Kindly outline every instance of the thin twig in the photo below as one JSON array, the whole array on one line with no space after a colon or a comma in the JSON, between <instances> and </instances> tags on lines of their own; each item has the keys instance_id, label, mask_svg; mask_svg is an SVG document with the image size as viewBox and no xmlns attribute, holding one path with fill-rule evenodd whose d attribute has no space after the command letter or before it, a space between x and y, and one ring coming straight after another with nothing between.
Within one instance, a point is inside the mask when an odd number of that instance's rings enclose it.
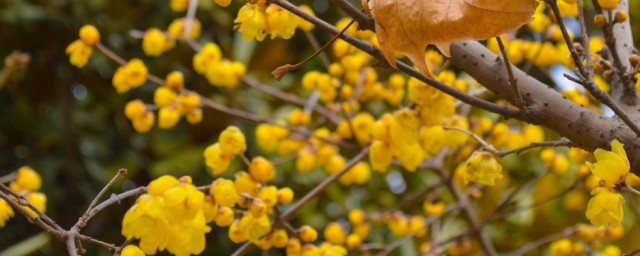
<instances>
[{"instance_id":1,"label":"thin twig","mask_svg":"<svg viewBox=\"0 0 640 256\"><path fill-rule=\"evenodd\" d=\"M302 61L298 63L292 65L290 64L286 64L277 68L273 70L272 74L276 80L280 80L287 73L296 70L314 58L321 53L340 37L355 21L353 18L339 33L335 35L325 44L321 48L316 50L313 54L309 56Z\"/></svg>"},{"instance_id":2,"label":"thin twig","mask_svg":"<svg viewBox=\"0 0 640 256\"><path fill-rule=\"evenodd\" d=\"M6 175L0 177L0 183L2 183L2 184L10 182L14 180L16 176L16 172L13 172Z\"/></svg>"},{"instance_id":3,"label":"thin twig","mask_svg":"<svg viewBox=\"0 0 640 256\"><path fill-rule=\"evenodd\" d=\"M315 50L318 51L320 50L321 52L319 55L320 61L324 64L325 68L329 69L330 63L330 61L326 53L326 52L321 50L322 48L319 43L316 37L309 31L304 30L304 34L305 36Z\"/></svg>"},{"instance_id":4,"label":"thin twig","mask_svg":"<svg viewBox=\"0 0 640 256\"><path fill-rule=\"evenodd\" d=\"M96 244L109 250L110 251L117 251L119 247L114 244L107 243L103 241L93 238L92 237L80 234L78 234L77 237L78 239L92 243Z\"/></svg>"},{"instance_id":5,"label":"thin twig","mask_svg":"<svg viewBox=\"0 0 640 256\"><path fill-rule=\"evenodd\" d=\"M110 180L94 198L88 207L85 212L79 219L74 226L76 226L79 230L83 228L86 224L89 219L89 214L93 209L98 202L109 189L113 186L116 181L123 177L127 174L127 169L121 168L123 169L119 169L115 176Z\"/></svg>"},{"instance_id":6,"label":"thin twig","mask_svg":"<svg viewBox=\"0 0 640 256\"><path fill-rule=\"evenodd\" d=\"M542 147L570 147L572 144L573 146L572 142L565 138L563 138L557 141L550 141L534 142L528 145L514 149L510 150L502 151L500 151L496 154L499 156L504 156L512 154L518 154L524 151L535 148Z\"/></svg>"},{"instance_id":7,"label":"thin twig","mask_svg":"<svg viewBox=\"0 0 640 256\"><path fill-rule=\"evenodd\" d=\"M574 228L569 228L559 233L554 234L547 236L541 238L531 242L521 247L516 251L510 254L512 256L520 256L543 245L562 238L569 237L576 233L577 228L573 227Z\"/></svg>"},{"instance_id":8,"label":"thin twig","mask_svg":"<svg viewBox=\"0 0 640 256\"><path fill-rule=\"evenodd\" d=\"M636 196L640 196L640 191L637 190L629 186L625 185L624 186L620 186L620 190L627 193L632 194Z\"/></svg>"},{"instance_id":9,"label":"thin twig","mask_svg":"<svg viewBox=\"0 0 640 256\"><path fill-rule=\"evenodd\" d=\"M640 253L640 248L637 248L629 252L622 255L623 256L632 256L636 254Z\"/></svg>"},{"instance_id":10,"label":"thin twig","mask_svg":"<svg viewBox=\"0 0 640 256\"><path fill-rule=\"evenodd\" d=\"M514 76L512 69L511 63L509 60L507 50L506 50L504 45L500 36L497 36L496 39L503 57L504 59L504 63L508 74L509 80L509 84L511 85L513 92L515 100L514 101L515 105L521 109L526 110L525 104L518 88L517 81L517 80Z\"/></svg>"},{"instance_id":11,"label":"thin twig","mask_svg":"<svg viewBox=\"0 0 640 256\"><path fill-rule=\"evenodd\" d=\"M264 93L272 96L279 99L289 102L302 106L306 106L308 100L298 96L294 94L290 94L276 89L271 86L264 84L253 78L246 76L240 77L240 81L248 85L252 88ZM326 108L320 105L314 104L311 109L320 114L328 118L332 123L337 124L342 120L336 115Z\"/></svg>"}]
</instances>

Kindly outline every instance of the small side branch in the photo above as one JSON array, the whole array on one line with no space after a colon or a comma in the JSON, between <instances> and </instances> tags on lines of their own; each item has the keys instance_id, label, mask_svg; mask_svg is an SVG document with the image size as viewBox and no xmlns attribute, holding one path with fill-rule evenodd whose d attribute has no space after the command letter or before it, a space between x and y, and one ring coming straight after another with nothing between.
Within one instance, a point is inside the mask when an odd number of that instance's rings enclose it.
<instances>
[{"instance_id":1,"label":"small side branch","mask_svg":"<svg viewBox=\"0 0 640 256\"><path fill-rule=\"evenodd\" d=\"M497 36L496 39L498 43L504 62L508 74L509 80L509 82L512 88L515 100L514 101L514 102L518 108L519 107L521 110L525 109L525 104L523 100L522 96L518 88L517 81L517 80L514 76L512 69L511 63L509 60L507 51L500 36Z\"/></svg>"}]
</instances>

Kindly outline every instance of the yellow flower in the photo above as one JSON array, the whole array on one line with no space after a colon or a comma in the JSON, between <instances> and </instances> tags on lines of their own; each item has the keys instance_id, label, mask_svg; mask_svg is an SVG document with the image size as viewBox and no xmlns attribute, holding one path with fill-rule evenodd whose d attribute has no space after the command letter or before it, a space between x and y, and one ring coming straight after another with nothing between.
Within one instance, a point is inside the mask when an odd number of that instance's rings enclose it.
<instances>
[{"instance_id":1,"label":"yellow flower","mask_svg":"<svg viewBox=\"0 0 640 256\"><path fill-rule=\"evenodd\" d=\"M182 12L186 10L188 6L189 0L171 0L170 3L170 7L173 12Z\"/></svg>"},{"instance_id":2,"label":"yellow flower","mask_svg":"<svg viewBox=\"0 0 640 256\"><path fill-rule=\"evenodd\" d=\"M213 175L218 175L222 174L227 171L230 164L233 159L233 155L226 154L221 150L219 142L212 145L206 148L203 155L204 155L206 165L213 170Z\"/></svg>"},{"instance_id":3,"label":"yellow flower","mask_svg":"<svg viewBox=\"0 0 640 256\"><path fill-rule=\"evenodd\" d=\"M79 68L85 67L93 52L93 48L87 45L80 39L73 42L67 47L65 52L69 55L69 59L71 64Z\"/></svg>"},{"instance_id":4,"label":"yellow flower","mask_svg":"<svg viewBox=\"0 0 640 256\"><path fill-rule=\"evenodd\" d=\"M381 141L375 140L371 145L369 153L369 159L373 170L383 173L387 171L388 166L392 163L392 158L391 151L390 147Z\"/></svg>"},{"instance_id":5,"label":"yellow flower","mask_svg":"<svg viewBox=\"0 0 640 256\"><path fill-rule=\"evenodd\" d=\"M608 245L597 255L600 256L618 256L622 255L620 248L614 245Z\"/></svg>"},{"instance_id":6,"label":"yellow flower","mask_svg":"<svg viewBox=\"0 0 640 256\"><path fill-rule=\"evenodd\" d=\"M301 29L305 31L310 31L314 28L314 24L311 23L297 16L295 16L296 18L297 26ZM311 15L315 15L312 9L307 5L302 5L301 4L300 9L307 13Z\"/></svg>"},{"instance_id":7,"label":"yellow flower","mask_svg":"<svg viewBox=\"0 0 640 256\"><path fill-rule=\"evenodd\" d=\"M100 41L100 34L96 27L92 25L84 25L79 31L79 38L88 46L93 46Z\"/></svg>"},{"instance_id":8,"label":"yellow flower","mask_svg":"<svg viewBox=\"0 0 640 256\"><path fill-rule=\"evenodd\" d=\"M142 42L143 51L144 51L146 55L151 56L159 56L162 54L166 47L165 45L166 39L163 33L160 29L154 28L149 28L144 35Z\"/></svg>"},{"instance_id":9,"label":"yellow flower","mask_svg":"<svg viewBox=\"0 0 640 256\"><path fill-rule=\"evenodd\" d=\"M0 227L4 227L5 225L7 220L14 216L14 212L13 209L5 200L1 199L0 200Z\"/></svg>"},{"instance_id":10,"label":"yellow flower","mask_svg":"<svg viewBox=\"0 0 640 256\"><path fill-rule=\"evenodd\" d=\"M177 96L175 92L167 87L168 86L161 86L157 88L156 89L154 95L154 101L155 105L161 108L168 107L172 105L173 105L176 100Z\"/></svg>"},{"instance_id":11,"label":"yellow flower","mask_svg":"<svg viewBox=\"0 0 640 256\"><path fill-rule=\"evenodd\" d=\"M612 227L618 226L621 222L624 214L623 210L624 198L618 193L612 192L605 188L596 188L593 193L594 195L588 203L586 213L587 218L595 225L606 225Z\"/></svg>"},{"instance_id":12,"label":"yellow flower","mask_svg":"<svg viewBox=\"0 0 640 256\"><path fill-rule=\"evenodd\" d=\"M219 178L213 182L210 191L211 196L215 199L216 204L227 207L232 207L241 199L236 191L234 183L230 180Z\"/></svg>"},{"instance_id":13,"label":"yellow flower","mask_svg":"<svg viewBox=\"0 0 640 256\"><path fill-rule=\"evenodd\" d=\"M211 229L206 223L204 211L205 195L192 185L190 177L184 177L179 180L169 176L163 176L151 182L148 186L150 194L143 194L127 212L122 220L122 234L128 239L136 238L140 240L139 247L146 254L154 254L158 251L166 250L174 255L181 255L200 254L205 248L205 236Z\"/></svg>"},{"instance_id":14,"label":"yellow flower","mask_svg":"<svg viewBox=\"0 0 640 256\"><path fill-rule=\"evenodd\" d=\"M201 108L197 108L192 110L188 113L187 114L186 118L189 123L192 124L197 124L201 122L203 118L203 113Z\"/></svg>"},{"instance_id":15,"label":"yellow flower","mask_svg":"<svg viewBox=\"0 0 640 256\"><path fill-rule=\"evenodd\" d=\"M283 204L288 204L292 201L294 197L294 193L292 189L287 187L286 187L279 190L278 189L277 197L278 203Z\"/></svg>"},{"instance_id":16,"label":"yellow flower","mask_svg":"<svg viewBox=\"0 0 640 256\"><path fill-rule=\"evenodd\" d=\"M128 245L121 251L120 256L145 256L144 252L138 247L134 245Z\"/></svg>"},{"instance_id":17,"label":"yellow flower","mask_svg":"<svg viewBox=\"0 0 640 256\"><path fill-rule=\"evenodd\" d=\"M371 114L365 112L361 112L354 116L352 120L351 119L353 129L357 140L361 145L368 145L371 138L371 132L373 125L376 121Z\"/></svg>"},{"instance_id":18,"label":"yellow flower","mask_svg":"<svg viewBox=\"0 0 640 256\"><path fill-rule=\"evenodd\" d=\"M464 164L465 171L463 177L465 184L471 181L491 186L495 185L496 180L502 179L502 167L491 153L482 151L475 151Z\"/></svg>"},{"instance_id":19,"label":"yellow flower","mask_svg":"<svg viewBox=\"0 0 640 256\"><path fill-rule=\"evenodd\" d=\"M242 63L235 61L231 61L224 59L209 67L204 73L207 79L211 85L221 87L225 87L229 89L234 89L239 83L241 77L245 75L246 71L246 67Z\"/></svg>"},{"instance_id":20,"label":"yellow flower","mask_svg":"<svg viewBox=\"0 0 640 256\"><path fill-rule=\"evenodd\" d=\"M426 200L423 205L423 209L425 213L429 216L432 216L437 215L443 212L445 208L445 204L441 201L433 202L430 200Z\"/></svg>"},{"instance_id":21,"label":"yellow flower","mask_svg":"<svg viewBox=\"0 0 640 256\"><path fill-rule=\"evenodd\" d=\"M175 38L182 38L186 36L185 26L186 20L185 18L178 18L180 19L175 19L169 26L167 30L168 34ZM190 35L188 36L192 39L195 39L199 37L201 32L201 23L196 19L194 19L192 24L191 31Z\"/></svg>"},{"instance_id":22,"label":"yellow flower","mask_svg":"<svg viewBox=\"0 0 640 256\"><path fill-rule=\"evenodd\" d=\"M174 107L164 107L159 110L158 119L158 127L162 129L169 129L175 126L179 121L181 116L177 109Z\"/></svg>"},{"instance_id":23,"label":"yellow flower","mask_svg":"<svg viewBox=\"0 0 640 256\"><path fill-rule=\"evenodd\" d=\"M257 143L261 150L262 150L266 153L270 153L276 151L279 145L281 140L285 139L289 135L289 131L285 128L280 126L268 124L261 124L257 126L255 133Z\"/></svg>"},{"instance_id":24,"label":"yellow flower","mask_svg":"<svg viewBox=\"0 0 640 256\"><path fill-rule=\"evenodd\" d=\"M292 13L288 11L283 9L277 5L271 4L266 8L265 12L267 23L268 32L272 40L277 37L287 39L291 38L295 32L297 25L297 16Z\"/></svg>"},{"instance_id":25,"label":"yellow flower","mask_svg":"<svg viewBox=\"0 0 640 256\"><path fill-rule=\"evenodd\" d=\"M289 237L285 229L276 229L271 235L269 238L270 242L272 243L274 247L278 248L282 248L286 247L289 241Z\"/></svg>"},{"instance_id":26,"label":"yellow flower","mask_svg":"<svg viewBox=\"0 0 640 256\"><path fill-rule=\"evenodd\" d=\"M305 150L300 151L296 160L296 168L298 172L306 173L312 170L316 167L316 158L314 154L305 149Z\"/></svg>"},{"instance_id":27,"label":"yellow flower","mask_svg":"<svg viewBox=\"0 0 640 256\"><path fill-rule=\"evenodd\" d=\"M155 122L155 116L153 112L149 111L148 111L141 117L132 120L132 123L135 130L139 133L145 133L149 131L153 126Z\"/></svg>"},{"instance_id":28,"label":"yellow flower","mask_svg":"<svg viewBox=\"0 0 640 256\"><path fill-rule=\"evenodd\" d=\"M249 172L254 180L264 183L272 180L275 176L275 169L271 162L270 162L264 158L259 156L259 157L254 157L249 168Z\"/></svg>"},{"instance_id":29,"label":"yellow flower","mask_svg":"<svg viewBox=\"0 0 640 256\"><path fill-rule=\"evenodd\" d=\"M243 154L246 150L246 140L244 135L237 126L229 126L220 134L219 139L220 147L223 153L231 155L236 155Z\"/></svg>"},{"instance_id":30,"label":"yellow flower","mask_svg":"<svg viewBox=\"0 0 640 256\"><path fill-rule=\"evenodd\" d=\"M25 191L37 191L40 189L42 182L40 175L34 170L30 167L26 166L22 166L16 173L16 177L9 185L10 189L18 193Z\"/></svg>"},{"instance_id":31,"label":"yellow flower","mask_svg":"<svg viewBox=\"0 0 640 256\"><path fill-rule=\"evenodd\" d=\"M335 245L341 245L345 242L347 234L343 226L336 222L332 222L328 224L324 230L324 236L327 241Z\"/></svg>"},{"instance_id":32,"label":"yellow flower","mask_svg":"<svg viewBox=\"0 0 640 256\"><path fill-rule=\"evenodd\" d=\"M264 5L247 3L240 9L236 18L233 22L240 23L240 26L238 30L242 35L243 39L247 41L254 39L254 38L261 42L267 35L267 19L265 13L265 9Z\"/></svg>"},{"instance_id":33,"label":"yellow flower","mask_svg":"<svg viewBox=\"0 0 640 256\"><path fill-rule=\"evenodd\" d=\"M216 44L212 43L207 43L202 47L201 51L194 55L193 60L193 65L195 70L200 74L205 74L209 67L221 61L222 55L220 48Z\"/></svg>"},{"instance_id":34,"label":"yellow flower","mask_svg":"<svg viewBox=\"0 0 640 256\"><path fill-rule=\"evenodd\" d=\"M125 109L124 111L125 115L128 119L133 120L141 118L147 113L146 105L142 101L138 99L139 100L134 100L130 101L125 105Z\"/></svg>"},{"instance_id":35,"label":"yellow flower","mask_svg":"<svg viewBox=\"0 0 640 256\"><path fill-rule=\"evenodd\" d=\"M112 82L118 93L125 93L131 89L139 87L146 82L148 74L148 70L144 64L140 59L132 59L124 66L118 68L114 74Z\"/></svg>"},{"instance_id":36,"label":"yellow flower","mask_svg":"<svg viewBox=\"0 0 640 256\"><path fill-rule=\"evenodd\" d=\"M188 92L186 93L180 94L177 98L177 106L178 112L182 115L184 115L201 106L201 102L200 95L194 92Z\"/></svg>"},{"instance_id":37,"label":"yellow flower","mask_svg":"<svg viewBox=\"0 0 640 256\"><path fill-rule=\"evenodd\" d=\"M151 195L158 196L160 196L166 191L172 187L178 184L180 182L175 177L168 175L164 175L150 182L147 187L147 193Z\"/></svg>"},{"instance_id":38,"label":"yellow flower","mask_svg":"<svg viewBox=\"0 0 640 256\"><path fill-rule=\"evenodd\" d=\"M605 10L611 11L616 9L620 1L621 0L599 0L597 1L601 8Z\"/></svg>"},{"instance_id":39,"label":"yellow flower","mask_svg":"<svg viewBox=\"0 0 640 256\"><path fill-rule=\"evenodd\" d=\"M552 242L549 248L552 256L570 256L574 255L573 250L574 252L573 244L568 238L565 238Z\"/></svg>"},{"instance_id":40,"label":"yellow flower","mask_svg":"<svg viewBox=\"0 0 640 256\"><path fill-rule=\"evenodd\" d=\"M235 174L235 176L234 184L236 191L240 194L245 193L254 196L256 196L260 190L260 188L261 184L260 184L251 177L251 175L246 172L242 171Z\"/></svg>"},{"instance_id":41,"label":"yellow flower","mask_svg":"<svg viewBox=\"0 0 640 256\"><path fill-rule=\"evenodd\" d=\"M310 121L311 117L310 113L306 113L305 111L298 108L296 108L288 114L287 119L288 123L293 126L306 126Z\"/></svg>"},{"instance_id":42,"label":"yellow flower","mask_svg":"<svg viewBox=\"0 0 640 256\"><path fill-rule=\"evenodd\" d=\"M31 192L25 196L26 200L37 209L41 212L46 212L46 204L47 198L45 194L38 192ZM28 207L24 207L25 210L32 215L38 217L38 214L29 208Z\"/></svg>"},{"instance_id":43,"label":"yellow flower","mask_svg":"<svg viewBox=\"0 0 640 256\"><path fill-rule=\"evenodd\" d=\"M622 183L629 172L630 168L626 153L623 147L624 145L617 140L612 140L611 145L612 150L608 151L601 149L596 149L594 153L597 163L586 162L587 166L590 168L593 175L601 179L605 187L611 188L618 184Z\"/></svg>"},{"instance_id":44,"label":"yellow flower","mask_svg":"<svg viewBox=\"0 0 640 256\"><path fill-rule=\"evenodd\" d=\"M316 230L312 227L308 225L303 225L298 231L298 236L302 241L310 243L315 241L317 238L318 234Z\"/></svg>"}]
</instances>

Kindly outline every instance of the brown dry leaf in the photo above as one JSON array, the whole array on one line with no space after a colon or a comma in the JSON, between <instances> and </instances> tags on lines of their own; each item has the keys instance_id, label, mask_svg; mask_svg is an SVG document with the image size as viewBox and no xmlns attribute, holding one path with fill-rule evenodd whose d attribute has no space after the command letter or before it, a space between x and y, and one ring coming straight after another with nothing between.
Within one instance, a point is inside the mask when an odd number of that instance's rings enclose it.
<instances>
[{"instance_id":1,"label":"brown dry leaf","mask_svg":"<svg viewBox=\"0 0 640 256\"><path fill-rule=\"evenodd\" d=\"M473 39L477 40L494 37L519 27L531 20L533 14L538 4L538 0L370 0L367 6L376 22L376 32L381 49L387 61L395 68L394 57L396 52L406 55L418 68L424 75L430 76L424 55L425 49L428 44L434 44L445 56L450 57L450 45L453 41Z\"/></svg>"}]
</instances>

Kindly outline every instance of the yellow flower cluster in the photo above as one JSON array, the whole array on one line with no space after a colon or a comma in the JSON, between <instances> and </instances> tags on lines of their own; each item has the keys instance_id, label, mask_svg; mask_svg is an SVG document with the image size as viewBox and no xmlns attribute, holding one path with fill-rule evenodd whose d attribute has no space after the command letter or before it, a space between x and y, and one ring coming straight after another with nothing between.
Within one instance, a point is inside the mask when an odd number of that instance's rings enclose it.
<instances>
[{"instance_id":1,"label":"yellow flower cluster","mask_svg":"<svg viewBox=\"0 0 640 256\"><path fill-rule=\"evenodd\" d=\"M215 221L216 225L223 227L229 227L228 236L233 243L240 243L249 241L267 251L270 247L285 248L289 242L289 234L283 229L272 230L272 225L270 217L275 211L277 204L289 204L293 199L293 190L286 187L279 189L274 186L265 185L276 177L276 170L272 163L263 157L258 156L252 159L248 167L248 173L243 171L236 173L234 181L218 177L212 184L210 190L210 200L216 204L216 209L211 211L216 214L206 215L208 220ZM214 170L214 176L224 173L227 169L231 160L237 155L243 154L246 150L246 140L243 133L236 126L230 126L220 134L218 143L210 146L205 150L204 155L207 166ZM236 215L233 210L236 206L245 209L241 214Z\"/></svg>"},{"instance_id":2,"label":"yellow flower cluster","mask_svg":"<svg viewBox=\"0 0 640 256\"><path fill-rule=\"evenodd\" d=\"M93 47L100 41L100 34L96 27L92 25L84 25L79 32L79 39L71 43L66 49L66 53L69 55L70 63L76 67L81 68L85 66L92 55L93 51Z\"/></svg>"},{"instance_id":3,"label":"yellow flower cluster","mask_svg":"<svg viewBox=\"0 0 640 256\"><path fill-rule=\"evenodd\" d=\"M175 71L168 74L164 86L156 88L154 96L154 102L156 106L160 108L158 114L158 127L162 129L169 129L173 127L179 122L180 118L184 116L189 123L196 124L202 121L201 96L194 92L183 90L184 86L184 79L182 73Z\"/></svg>"},{"instance_id":4,"label":"yellow flower cluster","mask_svg":"<svg viewBox=\"0 0 640 256\"><path fill-rule=\"evenodd\" d=\"M372 220L376 223L385 223L391 232L395 237L403 237L415 233L415 237L420 238L425 237L428 230L424 216L416 215L408 216L403 213L399 211L392 211L383 213L379 216L371 217L379 220Z\"/></svg>"},{"instance_id":5,"label":"yellow flower cluster","mask_svg":"<svg viewBox=\"0 0 640 256\"><path fill-rule=\"evenodd\" d=\"M604 244L621 238L625 231L621 227L611 228L601 226L599 227L581 224L576 227L575 237L567 238L563 238L550 243L549 250L552 256L574 256L587 255L586 252L589 251L595 252L600 251L594 255L606 256L605 255L617 256L621 255L619 248L613 245L603 246Z\"/></svg>"},{"instance_id":6,"label":"yellow flower cluster","mask_svg":"<svg viewBox=\"0 0 640 256\"><path fill-rule=\"evenodd\" d=\"M493 121L489 119L484 118L479 122L483 122L473 132L477 134L482 134L491 133L487 141L497 148L505 147L508 149L513 149L525 146L535 142L540 142L544 140L545 136L543 128L539 126L528 124L522 126L520 130L511 128L506 122L497 122L492 125Z\"/></svg>"},{"instance_id":7,"label":"yellow flower cluster","mask_svg":"<svg viewBox=\"0 0 640 256\"><path fill-rule=\"evenodd\" d=\"M235 126L229 126L220 134L218 142L206 148L204 155L205 161L207 166L212 169L214 175L220 175L226 172L231 162L237 154L238 155L243 154L247 149L245 136L239 128Z\"/></svg>"},{"instance_id":8,"label":"yellow flower cluster","mask_svg":"<svg viewBox=\"0 0 640 256\"><path fill-rule=\"evenodd\" d=\"M623 186L627 177L632 177L629 173L630 165L625 151L623 147L624 145L617 140L611 141L611 151L607 151L602 149L596 149L594 155L597 161L596 163L586 162L593 175L600 179L600 187L595 188L592 192L593 196L588 204L586 214L587 218L595 225L618 226L622 221L624 212L623 209L624 199L617 191L619 185Z\"/></svg>"},{"instance_id":9,"label":"yellow flower cluster","mask_svg":"<svg viewBox=\"0 0 640 256\"><path fill-rule=\"evenodd\" d=\"M238 31L242 34L243 39L248 41L255 39L262 41L269 34L271 39L278 37L288 39L292 37L299 22L299 18L289 11L285 10L274 4L267 4L263 1L259 1L256 3L247 3L240 9L236 18L234 21L235 22L240 24Z\"/></svg>"},{"instance_id":10,"label":"yellow flower cluster","mask_svg":"<svg viewBox=\"0 0 640 256\"><path fill-rule=\"evenodd\" d=\"M223 58L219 47L214 43L206 43L203 47L193 58L193 65L196 72L205 76L211 85L219 87L225 87L231 89L235 88L239 83L241 77L245 75L246 71L244 64L236 61L231 61Z\"/></svg>"},{"instance_id":11,"label":"yellow flower cluster","mask_svg":"<svg viewBox=\"0 0 640 256\"><path fill-rule=\"evenodd\" d=\"M33 169L27 166L23 166L16 171L14 179L10 182L9 187L12 191L22 196L32 205L41 212L46 212L46 202L47 198L45 194L39 192L42 182L40 175ZM9 203L2 199L0 199L0 227L4 227L7 220L14 216L14 212ZM38 214L28 207L23 206L23 209L33 216L37 218Z\"/></svg>"},{"instance_id":12,"label":"yellow flower cluster","mask_svg":"<svg viewBox=\"0 0 640 256\"><path fill-rule=\"evenodd\" d=\"M444 147L456 147L466 142L468 136L461 132L450 130L444 130L441 125L433 125L430 117L425 124L416 111L406 108L391 114L386 114L373 124L371 135L372 134L373 141L369 155L370 160L375 171L385 171L392 161L392 156L396 158L403 166L406 170L413 171L427 158L434 155ZM444 124L454 125L464 129L468 129L468 120L454 116Z\"/></svg>"},{"instance_id":13,"label":"yellow flower cluster","mask_svg":"<svg viewBox=\"0 0 640 256\"><path fill-rule=\"evenodd\" d=\"M221 178L215 180L212 184L210 190L211 201L215 202L218 208L217 215L211 216L211 220L215 220L216 225L223 227L229 226L228 235L232 242L239 243L250 241L266 251L272 247L283 248L287 245L289 237L287 231L280 229L274 230L270 235L266 236L271 230L272 226L270 218L277 204L289 204L293 198L293 191L289 188L278 189L274 186L268 186L264 183L275 176L273 166L265 159L257 156L251 164L249 173L243 172L236 173L234 181ZM232 209L236 206L247 209L236 217Z\"/></svg>"},{"instance_id":14,"label":"yellow flower cluster","mask_svg":"<svg viewBox=\"0 0 640 256\"><path fill-rule=\"evenodd\" d=\"M566 173L569 169L570 162L568 158L563 154L556 153L554 149L548 148L540 151L540 158L545 164L549 169L551 171L555 173L562 174Z\"/></svg>"},{"instance_id":15,"label":"yellow flower cluster","mask_svg":"<svg viewBox=\"0 0 640 256\"><path fill-rule=\"evenodd\" d=\"M144 133L149 131L155 123L155 114L140 100L134 100L127 103L124 111L125 115L132 123L135 130L140 133Z\"/></svg>"},{"instance_id":16,"label":"yellow flower cluster","mask_svg":"<svg viewBox=\"0 0 640 256\"><path fill-rule=\"evenodd\" d=\"M132 89L142 86L146 82L148 74L147 68L143 62L139 59L136 58L131 60L125 65L117 68L117 69L113 76L112 83L118 93L122 94L127 92Z\"/></svg>"},{"instance_id":17,"label":"yellow flower cluster","mask_svg":"<svg viewBox=\"0 0 640 256\"><path fill-rule=\"evenodd\" d=\"M146 194L139 197L136 202L126 213L122 222L122 234L129 240L134 238L139 239L140 249L146 254L151 255L164 250L176 255L200 254L205 249L205 234L211 230L205 217L205 204L211 203L205 200L205 194L197 189L191 182L191 178L186 176L178 179L172 176L164 175L149 183Z\"/></svg>"}]
</instances>

